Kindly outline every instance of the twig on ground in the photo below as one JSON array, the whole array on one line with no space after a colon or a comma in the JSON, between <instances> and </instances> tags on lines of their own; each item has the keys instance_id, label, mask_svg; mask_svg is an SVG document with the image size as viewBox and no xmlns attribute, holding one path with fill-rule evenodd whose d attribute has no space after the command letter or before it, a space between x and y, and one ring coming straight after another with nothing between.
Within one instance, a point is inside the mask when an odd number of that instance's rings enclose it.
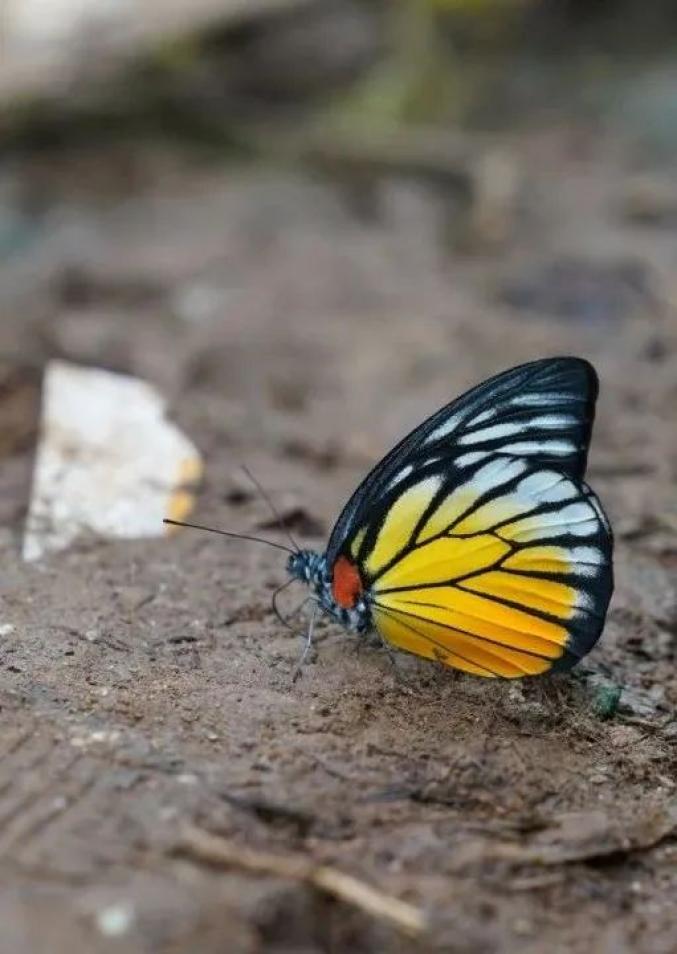
<instances>
[{"instance_id":1,"label":"twig on ground","mask_svg":"<svg viewBox=\"0 0 677 954\"><path fill-rule=\"evenodd\" d=\"M301 755L307 758L323 769L329 776L348 782L355 783L355 778L342 771L328 763L320 756L314 753L306 751L298 746L296 750Z\"/></svg>"},{"instance_id":2,"label":"twig on ground","mask_svg":"<svg viewBox=\"0 0 677 954\"><path fill-rule=\"evenodd\" d=\"M188 827L184 831L176 847L178 853L198 861L219 867L237 867L250 872L278 876L310 885L316 889L348 903L375 917L387 922L410 935L419 935L426 930L426 917L420 909L372 887L353 876L342 872L329 865L317 864L307 857L299 855L279 855L248 848L194 827Z\"/></svg>"},{"instance_id":3,"label":"twig on ground","mask_svg":"<svg viewBox=\"0 0 677 954\"><path fill-rule=\"evenodd\" d=\"M629 725L638 727L650 732L659 733L672 721L672 717L664 718L659 722L655 722L645 719L630 716L618 715L616 718L618 722Z\"/></svg>"}]
</instances>

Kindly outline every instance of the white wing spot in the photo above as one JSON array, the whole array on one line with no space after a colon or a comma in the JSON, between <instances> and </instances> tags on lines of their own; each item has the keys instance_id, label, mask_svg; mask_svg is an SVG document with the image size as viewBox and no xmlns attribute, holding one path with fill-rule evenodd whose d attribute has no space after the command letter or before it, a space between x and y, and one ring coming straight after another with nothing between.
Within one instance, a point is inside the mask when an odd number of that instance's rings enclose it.
<instances>
[{"instance_id":1,"label":"white wing spot","mask_svg":"<svg viewBox=\"0 0 677 954\"><path fill-rule=\"evenodd\" d=\"M575 608L582 610L593 610L595 605L593 600L587 593L582 590L578 590L576 594L575 603Z\"/></svg>"},{"instance_id":2,"label":"white wing spot","mask_svg":"<svg viewBox=\"0 0 677 954\"><path fill-rule=\"evenodd\" d=\"M462 435L458 440L458 444L469 444L482 442L490 440L498 440L534 429L549 430L564 430L576 424L576 419L568 415L544 415L519 422L507 422L491 426L472 433Z\"/></svg>"},{"instance_id":3,"label":"white wing spot","mask_svg":"<svg viewBox=\"0 0 677 954\"><path fill-rule=\"evenodd\" d=\"M483 451L485 452L470 452L462 455L455 460L455 462L458 466L463 467L470 466L484 459L489 456L489 452Z\"/></svg>"},{"instance_id":4,"label":"white wing spot","mask_svg":"<svg viewBox=\"0 0 677 954\"><path fill-rule=\"evenodd\" d=\"M590 547L582 546L572 548L570 552L570 559L573 564L585 564L593 566L600 566L604 564L603 554L596 547Z\"/></svg>"},{"instance_id":5,"label":"white wing spot","mask_svg":"<svg viewBox=\"0 0 677 954\"><path fill-rule=\"evenodd\" d=\"M576 449L574 444L570 441L552 440L545 440L541 441L523 441L506 444L500 448L500 452L508 452L516 454L549 454L561 456L574 453Z\"/></svg>"},{"instance_id":6,"label":"white wing spot","mask_svg":"<svg viewBox=\"0 0 677 954\"><path fill-rule=\"evenodd\" d=\"M483 466L472 478L471 485L477 488L480 492L500 486L510 481L525 471L527 465L522 461L505 458L498 458Z\"/></svg>"},{"instance_id":7,"label":"white wing spot","mask_svg":"<svg viewBox=\"0 0 677 954\"><path fill-rule=\"evenodd\" d=\"M496 410L493 408L489 408L478 415L472 419L470 423L473 425L477 425L493 418L496 414Z\"/></svg>"},{"instance_id":8,"label":"white wing spot","mask_svg":"<svg viewBox=\"0 0 677 954\"><path fill-rule=\"evenodd\" d=\"M599 567L603 566L605 561L601 552L597 548L591 547L582 546L574 547L568 551L569 569L570 573L579 577L590 578L595 578L598 574Z\"/></svg>"},{"instance_id":9,"label":"white wing spot","mask_svg":"<svg viewBox=\"0 0 677 954\"><path fill-rule=\"evenodd\" d=\"M385 489L389 490L397 484L399 483L412 473L413 469L413 465L409 464L402 468L390 481Z\"/></svg>"},{"instance_id":10,"label":"white wing spot","mask_svg":"<svg viewBox=\"0 0 677 954\"><path fill-rule=\"evenodd\" d=\"M510 539L527 542L569 535L580 537L592 536L598 531L599 522L592 508L586 503L579 502L568 505L557 511L541 514L536 517L525 517L518 519L506 526L504 533Z\"/></svg>"},{"instance_id":11,"label":"white wing spot","mask_svg":"<svg viewBox=\"0 0 677 954\"><path fill-rule=\"evenodd\" d=\"M552 430L565 429L575 425L577 422L575 418L570 415L564 415L548 414L533 418L525 422L524 426L528 428L541 428L545 430Z\"/></svg>"},{"instance_id":12,"label":"white wing spot","mask_svg":"<svg viewBox=\"0 0 677 954\"><path fill-rule=\"evenodd\" d=\"M458 443L464 445L468 444L481 443L485 441L504 438L521 433L523 429L523 425L518 423L504 423L495 425L470 433L459 436Z\"/></svg>"},{"instance_id":13,"label":"white wing spot","mask_svg":"<svg viewBox=\"0 0 677 954\"><path fill-rule=\"evenodd\" d=\"M515 396L511 398L509 403L514 406L523 406L527 407L545 405L553 405L578 400L577 397L566 393L546 392L540 393L526 393Z\"/></svg>"},{"instance_id":14,"label":"white wing spot","mask_svg":"<svg viewBox=\"0 0 677 954\"><path fill-rule=\"evenodd\" d=\"M461 419L460 415L452 415L445 421L430 433L425 440L426 444L435 442L447 436L455 430Z\"/></svg>"},{"instance_id":15,"label":"white wing spot","mask_svg":"<svg viewBox=\"0 0 677 954\"><path fill-rule=\"evenodd\" d=\"M595 514L591 507L585 502L579 502L567 506L550 514L543 514L541 518L544 524L550 523L552 526L561 524L571 526L573 526L580 522L595 521Z\"/></svg>"},{"instance_id":16,"label":"white wing spot","mask_svg":"<svg viewBox=\"0 0 677 954\"><path fill-rule=\"evenodd\" d=\"M579 491L572 482L553 471L545 471L530 475L520 482L517 488L517 493L520 497L524 496L545 503L561 502L578 496Z\"/></svg>"}]
</instances>

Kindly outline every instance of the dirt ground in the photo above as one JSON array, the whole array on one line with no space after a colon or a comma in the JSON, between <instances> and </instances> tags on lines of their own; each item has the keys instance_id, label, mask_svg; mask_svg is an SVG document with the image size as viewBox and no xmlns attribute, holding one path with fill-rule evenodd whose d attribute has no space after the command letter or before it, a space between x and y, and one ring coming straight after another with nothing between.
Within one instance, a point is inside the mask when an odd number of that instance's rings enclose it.
<instances>
[{"instance_id":1,"label":"dirt ground","mask_svg":"<svg viewBox=\"0 0 677 954\"><path fill-rule=\"evenodd\" d=\"M4 167L2 193L16 223L0 268L0 423L1 616L0 913L2 954L91 953L394 951L672 953L677 919L677 495L677 346L675 217L628 216L637 165L625 149L578 128L525 136L513 146L523 185L507 242L492 248L451 248L440 239L450 214L439 188L391 177L361 206L330 182L293 170L221 168L151 150L67 153ZM156 383L172 400L172 415L205 453L206 477L195 516L243 532L270 526L270 513L238 471L246 461L308 545L321 547L341 505L367 467L423 416L482 378L521 361L558 352L580 354L596 363L602 384L589 478L609 511L616 533L617 585L605 632L587 667L624 688L618 712L605 719L592 680L570 675L517 684L483 682L401 656L396 672L386 655L326 625L299 681L289 681L302 644L271 612L271 591L286 578L282 554L187 531L169 539L130 543L90 541L29 567L18 556L35 436L40 367L50 355L131 372ZM418 938L294 880L206 864L180 844L189 823L241 846L324 861L426 911L430 928ZM303 596L290 589L284 602L290 611Z\"/></svg>"}]
</instances>

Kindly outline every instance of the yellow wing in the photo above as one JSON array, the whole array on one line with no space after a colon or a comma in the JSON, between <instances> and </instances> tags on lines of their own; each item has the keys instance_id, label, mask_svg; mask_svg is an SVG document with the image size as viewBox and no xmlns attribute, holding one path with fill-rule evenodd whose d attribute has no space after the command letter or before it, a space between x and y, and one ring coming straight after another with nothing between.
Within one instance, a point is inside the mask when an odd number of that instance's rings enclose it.
<instances>
[{"instance_id":1,"label":"yellow wing","mask_svg":"<svg viewBox=\"0 0 677 954\"><path fill-rule=\"evenodd\" d=\"M445 490L442 476L429 476L409 487L393 502L361 563L368 579L373 621L384 640L398 648L480 676L512 678L541 674L553 668L569 668L598 640L611 592L611 537L606 519L590 489L553 470L531 470L524 460L501 456L479 468L467 484Z\"/></svg>"}]
</instances>

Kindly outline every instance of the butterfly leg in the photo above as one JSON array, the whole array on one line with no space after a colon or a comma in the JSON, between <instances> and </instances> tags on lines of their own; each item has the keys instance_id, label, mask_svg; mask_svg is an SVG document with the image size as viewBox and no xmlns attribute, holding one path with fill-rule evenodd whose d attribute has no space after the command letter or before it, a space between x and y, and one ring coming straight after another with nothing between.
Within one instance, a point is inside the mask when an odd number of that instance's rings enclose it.
<instances>
[{"instance_id":1,"label":"butterfly leg","mask_svg":"<svg viewBox=\"0 0 677 954\"><path fill-rule=\"evenodd\" d=\"M362 636L353 634L348 634L351 639L352 645L352 650L355 655L360 655L364 650L366 645L367 645L366 641Z\"/></svg>"},{"instance_id":2,"label":"butterfly leg","mask_svg":"<svg viewBox=\"0 0 677 954\"><path fill-rule=\"evenodd\" d=\"M300 603L283 618L286 624L289 624L291 620L298 616L303 609L312 598L311 596L308 596Z\"/></svg>"},{"instance_id":3,"label":"butterfly leg","mask_svg":"<svg viewBox=\"0 0 677 954\"><path fill-rule=\"evenodd\" d=\"M402 682L402 673L398 661L397 655L390 644L387 642L377 629L370 630L370 634L377 637L378 643L385 652L397 682Z\"/></svg>"},{"instance_id":4,"label":"butterfly leg","mask_svg":"<svg viewBox=\"0 0 677 954\"><path fill-rule=\"evenodd\" d=\"M313 597L309 595L304 599L292 610L285 616L281 613L277 604L277 597L288 585L295 581L292 579L285 582L274 591L271 603L273 611L278 619L287 629L295 630L290 621L296 617Z\"/></svg>"},{"instance_id":5,"label":"butterfly leg","mask_svg":"<svg viewBox=\"0 0 677 954\"><path fill-rule=\"evenodd\" d=\"M359 655L366 649L376 649L382 647L388 649L381 636L373 627L362 631L349 631L348 634L351 639L353 652L355 655Z\"/></svg>"},{"instance_id":6,"label":"butterfly leg","mask_svg":"<svg viewBox=\"0 0 677 954\"><path fill-rule=\"evenodd\" d=\"M296 667L292 675L292 683L296 682L300 676L307 657L312 647L315 624L319 610L317 604L313 609L309 623L303 650Z\"/></svg>"}]
</instances>

